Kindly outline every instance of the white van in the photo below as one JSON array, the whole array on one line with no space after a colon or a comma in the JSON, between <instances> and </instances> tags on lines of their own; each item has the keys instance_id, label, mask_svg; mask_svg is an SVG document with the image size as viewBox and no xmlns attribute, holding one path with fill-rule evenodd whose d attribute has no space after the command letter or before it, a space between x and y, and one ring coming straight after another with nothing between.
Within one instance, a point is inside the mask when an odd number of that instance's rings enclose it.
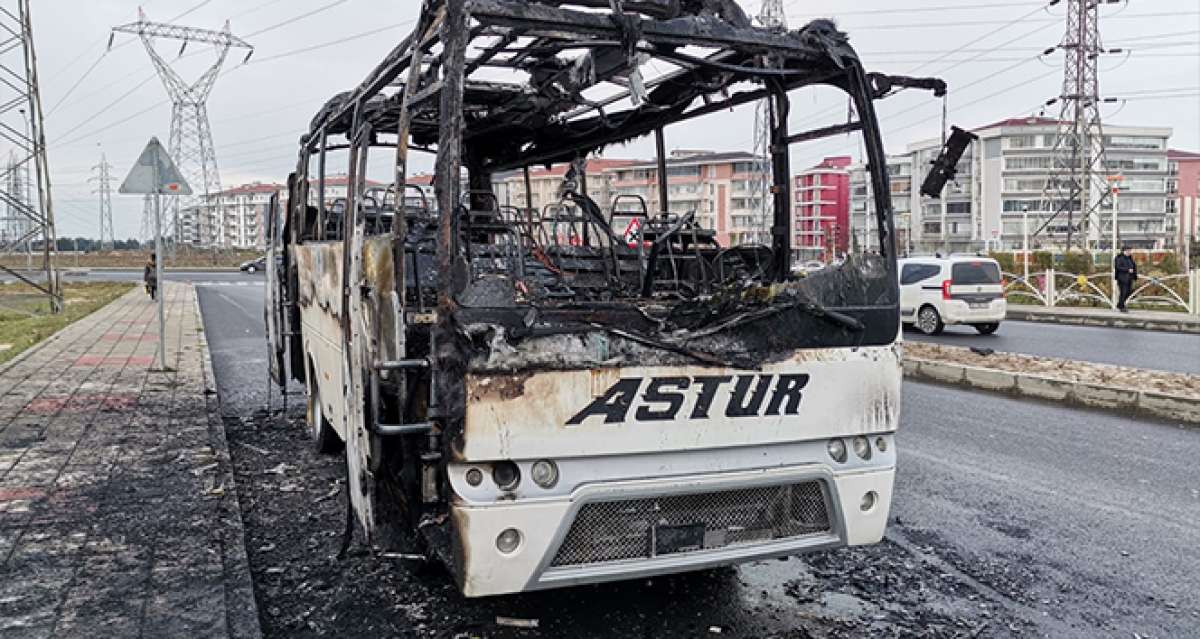
<instances>
[{"instance_id":1,"label":"white van","mask_svg":"<svg viewBox=\"0 0 1200 639\"><path fill-rule=\"evenodd\" d=\"M999 264L994 259L970 255L953 255L946 257L937 255L930 257L913 257L899 260L900 296L900 310L902 323L913 325L925 334L939 334L947 324L964 324L973 326L979 333L987 335L995 332L1006 315L1007 306L1004 293L1004 285Z\"/></svg>"}]
</instances>

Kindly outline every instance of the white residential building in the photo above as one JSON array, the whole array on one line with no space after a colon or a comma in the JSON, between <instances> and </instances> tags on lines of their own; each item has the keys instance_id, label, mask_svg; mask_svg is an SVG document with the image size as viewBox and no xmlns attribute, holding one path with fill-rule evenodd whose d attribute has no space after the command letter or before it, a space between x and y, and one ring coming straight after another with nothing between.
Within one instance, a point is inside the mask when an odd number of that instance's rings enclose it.
<instances>
[{"instance_id":1,"label":"white residential building","mask_svg":"<svg viewBox=\"0 0 1200 639\"><path fill-rule=\"evenodd\" d=\"M1055 143L1061 126L1057 120L1033 117L1005 120L974 130L980 139L972 143L959 162L957 180L947 185L943 199L923 197L918 190L941 146L941 139L932 139L910 144L906 155L911 175L907 180L893 180L893 200L898 216L897 229L903 234L905 212L895 190L908 182L907 211L911 212L912 245L916 251L971 251L991 248L1020 249L1023 245L1025 213L1028 218L1031 248L1060 248L1066 244L1067 212L1050 221L1057 206L1045 189L1053 168ZM1106 173L1119 178L1118 242L1140 248L1162 248L1172 245L1172 230L1168 223L1167 142L1172 131L1168 128L1105 126ZM1110 243L1112 211L1110 199L1089 229L1090 240L1106 247ZM865 194L852 183L852 211L863 210ZM1074 246L1079 246L1079 210L1071 215L1076 230ZM865 175L860 166L851 179L863 180ZM863 231L861 226L855 226L857 238Z\"/></svg>"}]
</instances>

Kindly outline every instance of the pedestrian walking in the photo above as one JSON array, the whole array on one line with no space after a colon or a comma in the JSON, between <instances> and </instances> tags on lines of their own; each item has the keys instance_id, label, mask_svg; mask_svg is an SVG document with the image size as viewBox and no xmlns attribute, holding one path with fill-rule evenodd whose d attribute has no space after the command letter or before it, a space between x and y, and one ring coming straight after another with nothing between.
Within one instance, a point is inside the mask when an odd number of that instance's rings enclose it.
<instances>
[{"instance_id":1,"label":"pedestrian walking","mask_svg":"<svg viewBox=\"0 0 1200 639\"><path fill-rule=\"evenodd\" d=\"M1130 254L1129 246L1124 246L1114 260L1114 269L1115 277L1119 290L1119 297L1117 308L1120 312L1127 312L1126 303L1132 293L1133 285L1137 277L1137 266Z\"/></svg>"},{"instance_id":2,"label":"pedestrian walking","mask_svg":"<svg viewBox=\"0 0 1200 639\"><path fill-rule=\"evenodd\" d=\"M152 300L156 300L157 286L158 288L157 274L156 255L152 252L147 263L144 268L143 278L146 291Z\"/></svg>"}]
</instances>

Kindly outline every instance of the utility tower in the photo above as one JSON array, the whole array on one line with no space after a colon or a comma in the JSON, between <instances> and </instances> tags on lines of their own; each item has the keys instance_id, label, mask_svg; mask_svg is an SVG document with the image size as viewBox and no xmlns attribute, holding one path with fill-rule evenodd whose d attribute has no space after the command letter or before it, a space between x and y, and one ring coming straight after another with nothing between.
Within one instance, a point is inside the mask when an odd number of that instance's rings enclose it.
<instances>
[{"instance_id":1,"label":"utility tower","mask_svg":"<svg viewBox=\"0 0 1200 639\"><path fill-rule=\"evenodd\" d=\"M0 242L7 246L11 243L11 248L25 251L27 269L32 269L32 237L33 221L23 213L31 204L30 195L29 168L27 164L18 161L16 152L12 151L5 167L5 183L2 188L6 195L2 210L3 216L0 220ZM26 238L23 243L20 238Z\"/></svg>"},{"instance_id":2,"label":"utility tower","mask_svg":"<svg viewBox=\"0 0 1200 639\"><path fill-rule=\"evenodd\" d=\"M101 246L102 250L112 250L114 245L114 235L112 218L111 197L112 190L111 186L112 178L111 171L112 165L108 163L104 154L102 153L101 163L92 168L98 172L94 179L98 185L95 192L99 197L99 222Z\"/></svg>"},{"instance_id":3,"label":"utility tower","mask_svg":"<svg viewBox=\"0 0 1200 639\"><path fill-rule=\"evenodd\" d=\"M144 243L148 242L154 244L154 214L153 197L150 195L145 195L143 199L143 209L141 227L139 236L139 240Z\"/></svg>"},{"instance_id":4,"label":"utility tower","mask_svg":"<svg viewBox=\"0 0 1200 639\"><path fill-rule=\"evenodd\" d=\"M758 168L753 191L757 204L757 210L753 236L749 238L751 243L772 246L773 199L770 192L772 183L771 176L772 159L771 146L772 111L772 99L769 97L759 102L756 109L754 137L754 154ZM781 31L786 30L787 26L782 0L762 0L757 20L761 26ZM790 246L791 231L789 228L789 241L787 245Z\"/></svg>"},{"instance_id":5,"label":"utility tower","mask_svg":"<svg viewBox=\"0 0 1200 639\"><path fill-rule=\"evenodd\" d=\"M0 140L9 147L12 160L0 178L0 199L5 211L4 235L0 237L0 256L12 253L36 240L41 242L41 263L38 270L43 271L44 282L38 281L29 274L16 272L9 265L0 263L0 269L45 293L54 312L61 310L61 297L53 263L56 240L36 59L31 22L29 0L2 0L0 4ZM29 184L28 171L33 173L35 182L32 188L25 186Z\"/></svg>"},{"instance_id":6,"label":"utility tower","mask_svg":"<svg viewBox=\"0 0 1200 639\"><path fill-rule=\"evenodd\" d=\"M1064 53L1064 71L1061 95L1047 102L1047 107L1059 103L1058 131L1053 148L1052 165L1039 208L1044 216L1035 234L1046 236L1056 244L1065 233L1065 249L1070 250L1077 244L1086 250L1091 240L1099 241L1101 226L1101 212L1106 210L1109 220L1113 219L1105 163L1105 146L1100 109L1102 102L1099 87L1098 60L1106 51L1101 44L1099 24L1099 6L1113 0L1066 0L1066 32L1056 48Z\"/></svg>"},{"instance_id":7,"label":"utility tower","mask_svg":"<svg viewBox=\"0 0 1200 639\"><path fill-rule=\"evenodd\" d=\"M135 34L140 38L172 102L172 112L168 148L174 162L195 193L191 196L170 198L164 216L171 228L175 243L187 243L203 246L213 245L221 235L222 207L219 198L221 187L216 155L207 113L206 103L223 64L231 48L247 49L246 61L254 51L251 45L230 33L228 21L221 31L202 29L147 21L143 12L139 9L138 22L112 28L114 37L117 32ZM179 51L180 57L188 45L194 43L213 45L217 58L195 82L189 83L155 49L155 39L183 41Z\"/></svg>"}]
</instances>

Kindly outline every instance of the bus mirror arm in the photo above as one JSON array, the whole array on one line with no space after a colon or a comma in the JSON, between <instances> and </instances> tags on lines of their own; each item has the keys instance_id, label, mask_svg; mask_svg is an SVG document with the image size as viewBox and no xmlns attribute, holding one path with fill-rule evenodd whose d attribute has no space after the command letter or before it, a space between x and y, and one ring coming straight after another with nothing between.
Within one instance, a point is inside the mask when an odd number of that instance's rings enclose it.
<instances>
[{"instance_id":1,"label":"bus mirror arm","mask_svg":"<svg viewBox=\"0 0 1200 639\"><path fill-rule=\"evenodd\" d=\"M932 167L921 187L921 194L934 198L941 198L941 193L947 182L954 180L957 172L957 164L968 147L979 137L975 134L954 126L951 134L944 144L937 158L930 163Z\"/></svg>"}]
</instances>

